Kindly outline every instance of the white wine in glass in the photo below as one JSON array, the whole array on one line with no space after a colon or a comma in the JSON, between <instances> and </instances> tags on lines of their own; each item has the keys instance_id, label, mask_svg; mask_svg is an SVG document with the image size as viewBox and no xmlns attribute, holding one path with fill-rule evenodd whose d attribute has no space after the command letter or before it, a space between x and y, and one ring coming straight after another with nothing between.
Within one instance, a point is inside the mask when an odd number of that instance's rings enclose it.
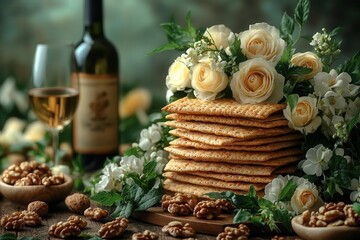
<instances>
[{"instance_id":1,"label":"white wine in glass","mask_svg":"<svg viewBox=\"0 0 360 240\"><path fill-rule=\"evenodd\" d=\"M59 133L64 127L70 123L78 105L79 93L77 86L77 75L72 71L76 68L73 53L73 46L70 44L38 44L36 48L33 67L32 83L29 92L29 97L31 106L35 114L39 120L46 124L52 136L53 158L53 162L54 166L59 165L59 160L57 156L58 143Z\"/></svg>"}]
</instances>

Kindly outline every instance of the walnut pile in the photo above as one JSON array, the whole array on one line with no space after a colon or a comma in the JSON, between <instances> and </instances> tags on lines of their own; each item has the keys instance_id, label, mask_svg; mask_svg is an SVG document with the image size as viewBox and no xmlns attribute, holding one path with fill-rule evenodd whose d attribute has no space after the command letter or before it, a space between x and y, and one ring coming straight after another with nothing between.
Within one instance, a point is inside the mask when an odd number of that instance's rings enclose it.
<instances>
[{"instance_id":1,"label":"walnut pile","mask_svg":"<svg viewBox=\"0 0 360 240\"><path fill-rule=\"evenodd\" d=\"M115 220L108 222L102 225L98 232L101 238L106 238L104 239L118 237L122 235L125 231L128 225L128 220L125 218L117 217Z\"/></svg>"},{"instance_id":2,"label":"walnut pile","mask_svg":"<svg viewBox=\"0 0 360 240\"><path fill-rule=\"evenodd\" d=\"M65 179L63 175L53 175L51 171L48 166L44 163L40 163L34 160L32 161L28 161L22 162L18 165L14 164L5 169L2 175L2 180L6 183L12 185L20 186L41 185L56 185L64 183Z\"/></svg>"},{"instance_id":3,"label":"walnut pile","mask_svg":"<svg viewBox=\"0 0 360 240\"><path fill-rule=\"evenodd\" d=\"M8 230L20 230L24 228L25 224L25 222L21 214L21 212L13 212L12 214L8 214L3 216L0 221L1 226Z\"/></svg>"},{"instance_id":4,"label":"walnut pile","mask_svg":"<svg viewBox=\"0 0 360 240\"><path fill-rule=\"evenodd\" d=\"M132 236L132 240L156 240L160 237L159 236L157 233L149 231L150 230L145 230L145 231L137 233L134 233Z\"/></svg>"},{"instance_id":5,"label":"walnut pile","mask_svg":"<svg viewBox=\"0 0 360 240\"><path fill-rule=\"evenodd\" d=\"M83 194L79 193L75 193L71 195L70 195L65 198L65 204L69 210L76 213L83 214L86 209L90 207L90 201L89 197Z\"/></svg>"},{"instance_id":6,"label":"walnut pile","mask_svg":"<svg viewBox=\"0 0 360 240\"><path fill-rule=\"evenodd\" d=\"M344 225L349 226L360 226L360 219L359 214L355 213L351 205L346 205L342 202L335 203L331 202L327 203L320 207L318 211L311 211L307 210L300 215L299 222L303 225L313 227L323 227L340 226Z\"/></svg>"},{"instance_id":7,"label":"walnut pile","mask_svg":"<svg viewBox=\"0 0 360 240\"><path fill-rule=\"evenodd\" d=\"M195 229L188 223L183 224L182 222L177 221L174 221L170 222L162 228L162 232L172 236L173 237L180 237L187 238L195 236Z\"/></svg>"},{"instance_id":8,"label":"walnut pile","mask_svg":"<svg viewBox=\"0 0 360 240\"><path fill-rule=\"evenodd\" d=\"M72 215L66 220L68 221L63 222L61 221L57 223L50 226L48 233L51 236L62 238L77 237L81 232L87 225L87 222L78 216Z\"/></svg>"},{"instance_id":9,"label":"walnut pile","mask_svg":"<svg viewBox=\"0 0 360 240\"><path fill-rule=\"evenodd\" d=\"M198 202L198 198L196 196L189 194L177 193L176 192L174 196L173 196L165 194L162 198L162 203L161 205L164 211L171 213L171 214L185 216L193 214L193 210Z\"/></svg>"},{"instance_id":10,"label":"walnut pile","mask_svg":"<svg viewBox=\"0 0 360 240\"><path fill-rule=\"evenodd\" d=\"M213 219L219 216L220 215L222 210L220 206L215 201L209 200L205 200L207 201L202 201L198 203L195 207L193 211L193 215L197 218L202 219L209 219L207 220Z\"/></svg>"},{"instance_id":11,"label":"walnut pile","mask_svg":"<svg viewBox=\"0 0 360 240\"><path fill-rule=\"evenodd\" d=\"M95 221L99 221L105 219L108 215L108 211L104 209L96 207L97 208L88 207L84 212L84 216L88 217L90 219Z\"/></svg>"},{"instance_id":12,"label":"walnut pile","mask_svg":"<svg viewBox=\"0 0 360 240\"><path fill-rule=\"evenodd\" d=\"M229 226L225 227L224 232L218 234L216 240L225 240L232 239L243 240L247 240L250 235L250 229L244 224L238 224L240 225L236 228L237 227L231 227Z\"/></svg>"},{"instance_id":13,"label":"walnut pile","mask_svg":"<svg viewBox=\"0 0 360 240\"><path fill-rule=\"evenodd\" d=\"M27 207L27 211L31 211L35 212L41 217L45 216L48 212L49 208L47 204L48 203L46 203L42 201L36 201L29 203Z\"/></svg>"}]
</instances>

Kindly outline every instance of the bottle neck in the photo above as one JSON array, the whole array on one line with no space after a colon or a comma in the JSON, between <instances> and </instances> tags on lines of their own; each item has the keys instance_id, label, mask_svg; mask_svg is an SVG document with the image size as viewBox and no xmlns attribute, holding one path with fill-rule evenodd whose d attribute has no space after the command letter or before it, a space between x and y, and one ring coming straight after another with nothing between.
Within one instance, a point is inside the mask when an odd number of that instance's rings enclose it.
<instances>
[{"instance_id":1,"label":"bottle neck","mask_svg":"<svg viewBox=\"0 0 360 240\"><path fill-rule=\"evenodd\" d=\"M85 35L89 35L92 37L102 37L103 35L103 7L102 0L85 0L84 25L84 29Z\"/></svg>"}]
</instances>

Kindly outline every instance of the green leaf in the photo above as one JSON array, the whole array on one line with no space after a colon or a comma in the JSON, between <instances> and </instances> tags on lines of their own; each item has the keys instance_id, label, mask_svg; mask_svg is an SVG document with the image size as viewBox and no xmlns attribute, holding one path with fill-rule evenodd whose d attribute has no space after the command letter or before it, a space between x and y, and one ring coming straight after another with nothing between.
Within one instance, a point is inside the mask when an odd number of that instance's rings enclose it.
<instances>
[{"instance_id":1,"label":"green leaf","mask_svg":"<svg viewBox=\"0 0 360 240\"><path fill-rule=\"evenodd\" d=\"M347 126L347 131L350 133L354 127L355 127L358 122L359 124L360 118L360 108L358 108L355 115L354 115L348 123Z\"/></svg>"},{"instance_id":2,"label":"green leaf","mask_svg":"<svg viewBox=\"0 0 360 240\"><path fill-rule=\"evenodd\" d=\"M281 31L281 36L286 42L288 46L291 46L293 42L292 39L292 35L294 31L295 26L293 18L292 18L285 12L283 15L281 22L280 33Z\"/></svg>"},{"instance_id":3,"label":"green leaf","mask_svg":"<svg viewBox=\"0 0 360 240\"><path fill-rule=\"evenodd\" d=\"M134 202L128 201L130 202L123 202L117 206L115 210L111 215L113 217L122 217L129 218L131 215L135 207L133 203Z\"/></svg>"},{"instance_id":4,"label":"green leaf","mask_svg":"<svg viewBox=\"0 0 360 240\"><path fill-rule=\"evenodd\" d=\"M298 102L299 96L298 94L290 94L292 95L288 95L286 98L286 101L290 108L290 112L293 112Z\"/></svg>"},{"instance_id":5,"label":"green leaf","mask_svg":"<svg viewBox=\"0 0 360 240\"><path fill-rule=\"evenodd\" d=\"M0 235L0 240L15 240L17 239L16 235L12 233L10 233L6 234Z\"/></svg>"},{"instance_id":6,"label":"green leaf","mask_svg":"<svg viewBox=\"0 0 360 240\"><path fill-rule=\"evenodd\" d=\"M277 209L273 212L274 216L275 223L278 222L280 222L285 228L288 232L291 232L292 230L291 223L291 219L292 217L289 212L285 209Z\"/></svg>"},{"instance_id":7,"label":"green leaf","mask_svg":"<svg viewBox=\"0 0 360 240\"><path fill-rule=\"evenodd\" d=\"M142 156L143 154L143 153L140 147L130 147L132 148L128 148L124 153L124 156L134 156L138 158Z\"/></svg>"},{"instance_id":8,"label":"green leaf","mask_svg":"<svg viewBox=\"0 0 360 240\"><path fill-rule=\"evenodd\" d=\"M104 192L106 191L97 193L91 197L91 199L97 202L102 205L107 206L111 206L115 203L121 200L122 200L122 196L120 194L113 191L109 192Z\"/></svg>"},{"instance_id":9,"label":"green leaf","mask_svg":"<svg viewBox=\"0 0 360 240\"><path fill-rule=\"evenodd\" d=\"M243 195L234 195L231 200L236 207L240 209L248 209L254 212L255 211L260 208L258 204L257 199L249 196Z\"/></svg>"},{"instance_id":10,"label":"green leaf","mask_svg":"<svg viewBox=\"0 0 360 240\"><path fill-rule=\"evenodd\" d=\"M292 196L293 196L294 192L296 191L297 185L293 180L289 180L282 190L279 195L278 201L287 202L285 201L290 201Z\"/></svg>"},{"instance_id":11,"label":"green leaf","mask_svg":"<svg viewBox=\"0 0 360 240\"><path fill-rule=\"evenodd\" d=\"M309 13L310 9L310 5L309 0L300 0L297 5L295 9L295 13L294 16L296 22L297 22L301 27L306 20L307 20Z\"/></svg>"},{"instance_id":12,"label":"green leaf","mask_svg":"<svg viewBox=\"0 0 360 240\"><path fill-rule=\"evenodd\" d=\"M254 198L258 198L257 197L256 191L254 185L251 185L247 195Z\"/></svg>"},{"instance_id":13,"label":"green leaf","mask_svg":"<svg viewBox=\"0 0 360 240\"><path fill-rule=\"evenodd\" d=\"M159 188L154 188L149 191L142 197L138 203L138 208L137 206L136 210L141 211L145 210L153 206L159 202L160 202L162 195L162 190Z\"/></svg>"},{"instance_id":14,"label":"green leaf","mask_svg":"<svg viewBox=\"0 0 360 240\"><path fill-rule=\"evenodd\" d=\"M233 223L243 223L249 221L252 215L249 211L245 210L239 210L236 214L233 219Z\"/></svg>"},{"instance_id":15,"label":"green leaf","mask_svg":"<svg viewBox=\"0 0 360 240\"><path fill-rule=\"evenodd\" d=\"M212 192L205 194L211 198L218 199L225 199L229 200L235 195L234 193L230 191L225 191L227 192Z\"/></svg>"},{"instance_id":16,"label":"green leaf","mask_svg":"<svg viewBox=\"0 0 360 240\"><path fill-rule=\"evenodd\" d=\"M356 202L357 203L353 203L353 207L354 211L358 214L360 214L360 203Z\"/></svg>"},{"instance_id":17,"label":"green leaf","mask_svg":"<svg viewBox=\"0 0 360 240\"><path fill-rule=\"evenodd\" d=\"M275 207L274 206L274 205L270 200L263 198L261 198L258 200L260 208L264 209L269 208Z\"/></svg>"}]
</instances>

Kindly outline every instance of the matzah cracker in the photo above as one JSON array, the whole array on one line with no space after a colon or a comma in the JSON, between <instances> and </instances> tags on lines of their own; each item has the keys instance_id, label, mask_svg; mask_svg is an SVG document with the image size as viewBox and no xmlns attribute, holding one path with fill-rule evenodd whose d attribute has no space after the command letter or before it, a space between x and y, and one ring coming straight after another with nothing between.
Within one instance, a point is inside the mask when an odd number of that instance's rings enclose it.
<instances>
[{"instance_id":1,"label":"matzah cracker","mask_svg":"<svg viewBox=\"0 0 360 240\"><path fill-rule=\"evenodd\" d=\"M225 159L221 161L212 160L212 161L206 160L200 161L203 162L219 162L230 163L241 164L254 165L269 166L273 166L278 167L290 164L290 163L294 163L303 159L302 155L293 155L295 156L290 156L277 158L259 162L260 161L246 160L236 161L232 161ZM170 159L183 160L199 161L201 160L196 160L186 159L180 156L174 154L170 154L169 157Z\"/></svg>"},{"instance_id":2,"label":"matzah cracker","mask_svg":"<svg viewBox=\"0 0 360 240\"><path fill-rule=\"evenodd\" d=\"M216 146L203 143L199 142L191 141L187 139L182 138L178 138L170 142L170 145L178 147L190 147L198 149L211 150L227 150L242 151L261 152L265 152L274 151L282 149L301 145L302 141L298 140L292 141L287 141L272 143L256 146L236 145L232 145Z\"/></svg>"},{"instance_id":3,"label":"matzah cracker","mask_svg":"<svg viewBox=\"0 0 360 240\"><path fill-rule=\"evenodd\" d=\"M247 118L266 119L270 115L279 111L285 108L287 106L284 104L263 103L253 104L240 104L233 99L225 99L225 98L209 101L198 99L192 99L184 97L165 106L161 110L171 113L191 114L210 115Z\"/></svg>"},{"instance_id":4,"label":"matzah cracker","mask_svg":"<svg viewBox=\"0 0 360 240\"><path fill-rule=\"evenodd\" d=\"M197 162L189 160L179 160L171 159L166 165L164 171L185 172L193 172L204 171L220 173L224 173L235 174L263 176L268 176L272 175L272 172L278 167L268 166L248 165L236 164L213 162Z\"/></svg>"},{"instance_id":5,"label":"matzah cracker","mask_svg":"<svg viewBox=\"0 0 360 240\"><path fill-rule=\"evenodd\" d=\"M198 197L204 197L205 194L212 192L222 192L229 191L229 189L217 188L215 187L203 186L175 181L170 179L166 179L163 184L163 189L174 193L181 193L190 194L194 195ZM246 194L246 192L240 191L231 191L237 194ZM261 192L258 193L261 194Z\"/></svg>"},{"instance_id":6,"label":"matzah cracker","mask_svg":"<svg viewBox=\"0 0 360 240\"><path fill-rule=\"evenodd\" d=\"M236 181L234 182L241 181L239 182L258 183L270 183L273 179L277 177L277 175L263 176L250 176L238 174L231 174L219 173L211 172L200 171L196 172L188 172L188 174L210 178L212 178L224 181L231 182Z\"/></svg>"},{"instance_id":7,"label":"matzah cracker","mask_svg":"<svg viewBox=\"0 0 360 240\"><path fill-rule=\"evenodd\" d=\"M295 173L298 169L298 168L297 164L289 164L291 165L287 164L289 165L282 166L276 169L273 173L273 174L278 175L282 175L291 174Z\"/></svg>"},{"instance_id":8,"label":"matzah cracker","mask_svg":"<svg viewBox=\"0 0 360 240\"><path fill-rule=\"evenodd\" d=\"M283 149L277 151L269 152L254 152L240 151L218 150L203 150L192 148L177 147L169 146L164 149L168 152L184 158L185 159L190 159L198 161L211 161L239 163L243 161L256 161L260 162L267 161L273 159L285 157L290 156L299 155L303 153L301 149L297 148L293 148Z\"/></svg>"},{"instance_id":9,"label":"matzah cracker","mask_svg":"<svg viewBox=\"0 0 360 240\"><path fill-rule=\"evenodd\" d=\"M194 141L205 143L211 145L217 146L232 145L241 145L248 146L252 145L255 146L272 143L276 142L287 141L302 139L303 137L300 133L293 133L281 135L274 137L268 137L258 138L250 140L244 141L243 140L239 141L239 139L231 137L221 136L193 131L182 129L173 129L168 132L175 136L188 139Z\"/></svg>"},{"instance_id":10,"label":"matzah cracker","mask_svg":"<svg viewBox=\"0 0 360 240\"><path fill-rule=\"evenodd\" d=\"M211 123L215 123L228 125L243 126L252 127L269 128L285 126L288 126L288 120L284 117L282 113L280 114L275 114L274 116L270 116L266 119L262 120L257 119L241 118L227 117L219 116L199 115L181 114L174 113L166 115L166 118L171 120L184 121L197 121Z\"/></svg>"},{"instance_id":11,"label":"matzah cracker","mask_svg":"<svg viewBox=\"0 0 360 240\"><path fill-rule=\"evenodd\" d=\"M206 186L219 188L223 188L232 190L245 191L249 191L251 185L253 185L256 191L257 191L261 190L265 188L265 184L253 183L239 182L228 182L217 179L199 176L186 174L187 173L168 172L164 172L163 175L166 179L167 178L181 182L199 185L202 186Z\"/></svg>"},{"instance_id":12,"label":"matzah cracker","mask_svg":"<svg viewBox=\"0 0 360 240\"><path fill-rule=\"evenodd\" d=\"M245 140L248 139L253 139L261 137L265 137L281 135L293 132L296 132L288 127L265 128L263 129L259 128L255 128L225 125L212 123L195 122L187 121L168 121L163 124L170 127L184 129L191 131L195 131L223 136L227 136Z\"/></svg>"}]
</instances>

